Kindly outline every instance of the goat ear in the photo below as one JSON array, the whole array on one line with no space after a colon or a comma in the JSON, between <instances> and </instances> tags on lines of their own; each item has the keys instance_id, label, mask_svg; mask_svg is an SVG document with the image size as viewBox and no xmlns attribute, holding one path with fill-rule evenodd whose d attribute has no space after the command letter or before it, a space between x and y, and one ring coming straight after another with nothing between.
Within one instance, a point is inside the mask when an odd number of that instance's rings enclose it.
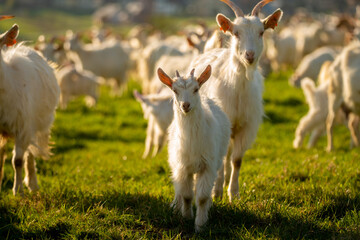
<instances>
[{"instance_id":1,"label":"goat ear","mask_svg":"<svg viewBox=\"0 0 360 240\"><path fill-rule=\"evenodd\" d=\"M16 40L16 39L18 35L19 31L18 25L14 24L11 29L7 31L7 32L0 36L0 46L3 46L1 45L6 44L7 46L11 46L18 42Z\"/></svg>"},{"instance_id":2,"label":"goat ear","mask_svg":"<svg viewBox=\"0 0 360 240\"><path fill-rule=\"evenodd\" d=\"M161 68L158 68L157 72L158 74L158 76L161 82L168 86L168 87L172 88L173 81L172 80Z\"/></svg>"},{"instance_id":3,"label":"goat ear","mask_svg":"<svg viewBox=\"0 0 360 240\"><path fill-rule=\"evenodd\" d=\"M217 22L220 28L220 30L221 30L225 33L227 32L225 31L230 31L232 34L233 29L233 25L232 21L222 14L218 14L216 17Z\"/></svg>"},{"instance_id":4,"label":"goat ear","mask_svg":"<svg viewBox=\"0 0 360 240\"><path fill-rule=\"evenodd\" d=\"M272 28L273 29L277 26L281 19L283 14L283 11L280 9L278 9L266 18L263 21L264 29Z\"/></svg>"},{"instance_id":5,"label":"goat ear","mask_svg":"<svg viewBox=\"0 0 360 240\"><path fill-rule=\"evenodd\" d=\"M204 71L202 73L197 79L197 81L200 87L210 78L211 74L211 65L208 65Z\"/></svg>"}]
</instances>

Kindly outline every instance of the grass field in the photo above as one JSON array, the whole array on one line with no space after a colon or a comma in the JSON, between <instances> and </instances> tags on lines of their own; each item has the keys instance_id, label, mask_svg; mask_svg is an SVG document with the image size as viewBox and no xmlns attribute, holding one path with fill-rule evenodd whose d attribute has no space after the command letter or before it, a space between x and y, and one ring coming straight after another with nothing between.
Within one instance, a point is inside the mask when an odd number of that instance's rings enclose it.
<instances>
[{"instance_id":1,"label":"grass field","mask_svg":"<svg viewBox=\"0 0 360 240\"><path fill-rule=\"evenodd\" d=\"M207 227L201 234L194 234L194 222L173 214L169 206L174 194L165 149L155 159L141 159L144 145L146 122L143 118L140 106L131 95L132 89L140 87L132 80L127 93L120 98L111 98L108 87L102 87L99 104L93 109L86 108L82 99L78 99L70 104L67 110L58 110L53 130L54 156L48 161L37 160L37 166L40 191L34 194L25 191L25 197L12 197L13 172L10 160L12 151L9 147L0 197L0 239L208 239L360 239L360 149L349 150L350 136L345 126L338 126L335 131L335 151L331 153L324 151L326 143L324 136L314 149L292 150L292 142L297 123L307 110L301 90L290 87L287 82L290 72L271 75L266 79L264 101L267 116L260 128L256 142L245 156L240 175L240 199L229 205L227 198L214 202ZM27 36L37 36L40 30L31 25L22 32Z\"/></svg>"},{"instance_id":2,"label":"grass field","mask_svg":"<svg viewBox=\"0 0 360 240\"><path fill-rule=\"evenodd\" d=\"M359 149L349 150L349 134L345 127L337 126L336 133L335 151L329 154L323 151L326 143L324 137L315 149L292 150L291 145L298 120L307 110L300 90L289 87L286 80L289 74L271 75L266 81L265 106L267 116L259 131L257 139L252 149L248 151L241 172L240 182L241 188L241 198L232 204L228 203L227 199L215 202L211 210L209 224L202 234L194 234L193 220L185 220L173 214L169 206L174 193L170 178L166 150L154 159L141 159L144 143L146 122L143 120L140 106L130 94L132 89L137 87L137 83L131 82L128 92L121 98L110 98L108 88L102 87L100 102L95 109L87 109L81 98L71 103L67 110L58 110L53 131L53 139L56 143L53 157L48 161L39 160L37 166L41 191L35 194L26 193L24 198L12 196L13 172L9 158L6 163L4 179L0 196L0 239L58 238L79 239L130 239L167 238L216 239L360 239L360 172ZM10 159L10 148L8 154Z\"/></svg>"}]
</instances>

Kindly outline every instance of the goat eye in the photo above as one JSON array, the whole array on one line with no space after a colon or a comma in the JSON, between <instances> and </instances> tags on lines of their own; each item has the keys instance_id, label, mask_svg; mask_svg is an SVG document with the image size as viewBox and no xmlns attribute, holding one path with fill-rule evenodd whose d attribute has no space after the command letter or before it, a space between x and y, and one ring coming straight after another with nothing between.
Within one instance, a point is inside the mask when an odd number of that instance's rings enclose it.
<instances>
[{"instance_id":1,"label":"goat eye","mask_svg":"<svg viewBox=\"0 0 360 240\"><path fill-rule=\"evenodd\" d=\"M197 87L194 91L194 93L197 93L199 89Z\"/></svg>"},{"instance_id":2,"label":"goat eye","mask_svg":"<svg viewBox=\"0 0 360 240\"><path fill-rule=\"evenodd\" d=\"M262 37L264 33L264 31L261 31L260 33L260 37Z\"/></svg>"},{"instance_id":3,"label":"goat eye","mask_svg":"<svg viewBox=\"0 0 360 240\"><path fill-rule=\"evenodd\" d=\"M173 90L176 95L178 95L177 89L176 91L175 89Z\"/></svg>"},{"instance_id":4,"label":"goat eye","mask_svg":"<svg viewBox=\"0 0 360 240\"><path fill-rule=\"evenodd\" d=\"M239 32L236 32L234 33L235 37L239 38L240 36Z\"/></svg>"}]
</instances>

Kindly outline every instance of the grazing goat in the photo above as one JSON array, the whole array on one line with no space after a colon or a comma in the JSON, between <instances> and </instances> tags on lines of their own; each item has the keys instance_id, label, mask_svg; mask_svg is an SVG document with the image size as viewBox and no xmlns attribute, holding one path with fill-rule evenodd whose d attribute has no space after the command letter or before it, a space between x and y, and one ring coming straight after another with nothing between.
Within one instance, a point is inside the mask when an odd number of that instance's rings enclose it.
<instances>
[{"instance_id":1,"label":"grazing goat","mask_svg":"<svg viewBox=\"0 0 360 240\"><path fill-rule=\"evenodd\" d=\"M87 70L92 72L96 75L102 77L106 79L115 79L114 86L114 93L121 94L126 85L127 80L126 76L129 63L129 57L128 55L119 42L115 42L99 46L89 45L82 45L79 40L79 35L75 35L71 32L67 32L67 38L64 44L64 48L67 52L69 58L74 61L77 70L81 71L83 70Z\"/></svg>"},{"instance_id":2,"label":"grazing goat","mask_svg":"<svg viewBox=\"0 0 360 240\"><path fill-rule=\"evenodd\" d=\"M245 16L241 9L229 0L221 0L230 6L234 11L236 15L235 21L232 21L222 14L218 14L216 18L218 24L224 32L229 31L231 34L231 48L214 49L203 54L196 58L191 65L199 69L209 64L213 67L213 72L211 81L204 85L202 94L206 95L210 98L219 99L220 106L229 118L232 126L232 140L233 145L232 160L232 170L228 192L230 201L239 195L239 172L244 154L250 147L255 139L264 114L262 101L263 83L263 78L258 70L258 62L263 50L263 34L265 30L276 27L282 16L282 11L278 9L268 17L262 20L259 19L258 15L262 7L271 0L266 0L259 2L252 11L251 16ZM218 191L221 195L222 191Z\"/></svg>"},{"instance_id":3,"label":"grazing goat","mask_svg":"<svg viewBox=\"0 0 360 240\"><path fill-rule=\"evenodd\" d=\"M56 75L61 91L60 100L60 108L65 109L69 100L73 97L77 96L86 95L86 100L87 106L92 107L96 105L98 98L98 90L99 82L96 76L92 73L88 71L84 70L82 72L78 71L75 67L71 66L66 66L57 72Z\"/></svg>"},{"instance_id":4,"label":"grazing goat","mask_svg":"<svg viewBox=\"0 0 360 240\"><path fill-rule=\"evenodd\" d=\"M307 55L303 58L294 73L289 80L290 85L297 87L300 87L300 82L301 82L303 78L307 77L315 81L317 78L320 71L320 69L322 65L325 61L333 61L338 53L336 49L329 47L322 47Z\"/></svg>"},{"instance_id":5,"label":"grazing goat","mask_svg":"<svg viewBox=\"0 0 360 240\"><path fill-rule=\"evenodd\" d=\"M8 138L15 138L15 146L13 152L12 163L15 173L13 191L14 195L23 193L22 172L25 158L25 177L24 182L31 192L39 188L37 181L35 163L35 157L40 156L47 159L50 155L49 144L50 129L54 120L55 109L58 103L60 90L55 77L54 71L43 58L30 48L20 44L18 45L1 51L0 56L0 87L1 91L0 100L0 131L1 135L0 144L0 184L3 176L3 167L5 159L5 152L4 148Z\"/></svg>"},{"instance_id":6,"label":"grazing goat","mask_svg":"<svg viewBox=\"0 0 360 240\"><path fill-rule=\"evenodd\" d=\"M165 89L158 94L143 95L135 90L133 94L136 100L141 103L141 106L144 114L144 118L148 120L147 133L145 143L145 150L143 154L143 158L147 158L150 153L153 149L152 157L155 157L161 150L164 145L166 140L167 130L173 118L172 95L166 94Z\"/></svg>"},{"instance_id":7,"label":"grazing goat","mask_svg":"<svg viewBox=\"0 0 360 240\"><path fill-rule=\"evenodd\" d=\"M197 208L195 220L195 229L198 233L207 221L208 217L208 211L211 206L211 194L217 175L217 171L223 166L222 162L228 147L230 136L230 123L226 115L214 101L208 98L200 97L199 92L199 88L208 80L211 75L211 66L209 65L197 79L194 75L194 68L191 72L189 77L181 77L177 71L175 80L171 79L160 67L158 70L159 79L173 91L174 99L173 107L174 115L174 119L169 128L169 144L168 148L169 158L169 162L172 172L172 178L175 190L175 198L172 205L176 210L180 210L183 216L189 218L193 217L192 207L194 176L195 173L196 197L196 204Z\"/></svg>"},{"instance_id":8,"label":"grazing goat","mask_svg":"<svg viewBox=\"0 0 360 240\"><path fill-rule=\"evenodd\" d=\"M333 141L332 132L335 121L335 115L339 108L343 107L347 113L352 113L358 116L360 115L360 84L359 80L360 76L360 44L357 40L345 47L343 50L336 58L330 67L329 76L330 74L330 84L328 92L328 113L326 125L328 142L327 147L327 151L331 151L333 148ZM353 120L348 124L353 140L354 147L359 145L358 133L358 129L355 128L357 121Z\"/></svg>"}]
</instances>

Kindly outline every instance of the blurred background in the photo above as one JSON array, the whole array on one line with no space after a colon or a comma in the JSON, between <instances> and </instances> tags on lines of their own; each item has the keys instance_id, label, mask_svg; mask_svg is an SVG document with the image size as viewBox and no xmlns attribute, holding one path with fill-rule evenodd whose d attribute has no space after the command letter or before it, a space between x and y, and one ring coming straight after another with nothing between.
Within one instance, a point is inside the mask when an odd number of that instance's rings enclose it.
<instances>
[{"instance_id":1,"label":"blurred background","mask_svg":"<svg viewBox=\"0 0 360 240\"><path fill-rule=\"evenodd\" d=\"M150 23L156 27L159 27L171 33L177 31L177 24L166 20L176 18L194 18L201 17L211 24L215 24L214 16L219 12L233 16L232 11L222 2L215 0L0 0L0 14L15 14L17 23L22 23L22 29L25 30L25 35L20 35L20 39L35 40L36 36L35 32L39 31L46 35L57 34L69 28L76 30L84 30L95 24L109 24L113 27L118 26L126 27L130 28L129 25L139 23ZM309 12L334 13L345 13L354 16L356 11L356 5L360 3L360 0L277 0L264 8L263 12L268 13L275 8L280 7L284 10L284 18L287 19L302 8ZM249 12L257 2L253 0L234 0L242 8L244 12ZM0 29L4 30L6 23L1 23ZM174 23L174 29L166 26Z\"/></svg>"}]
</instances>

